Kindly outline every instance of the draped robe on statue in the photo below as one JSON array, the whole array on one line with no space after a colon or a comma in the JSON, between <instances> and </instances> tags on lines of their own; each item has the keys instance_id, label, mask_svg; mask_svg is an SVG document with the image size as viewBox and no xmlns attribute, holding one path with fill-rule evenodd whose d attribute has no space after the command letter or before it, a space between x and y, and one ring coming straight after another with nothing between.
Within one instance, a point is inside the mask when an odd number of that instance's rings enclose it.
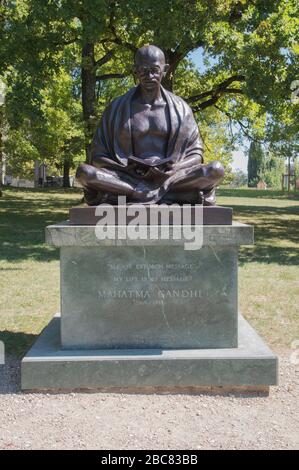
<instances>
[{"instance_id":1,"label":"draped robe on statue","mask_svg":"<svg viewBox=\"0 0 299 470\"><path fill-rule=\"evenodd\" d=\"M155 203L162 199L175 183L182 181L188 174L201 167L203 162L203 146L199 131L191 110L187 103L179 97L168 91L161 86L161 92L167 104L170 118L170 124L166 154L163 158L154 155L150 157L141 159L133 154L133 139L131 125L131 105L132 99L138 87L133 88L123 95L115 99L104 111L100 124L95 134L92 146L91 164L97 167L102 167L101 158L105 158L104 167L122 171L135 178L146 181L152 181L154 186L161 188L151 202ZM175 165L190 156L198 156L197 161L183 169L179 169L171 176L165 174L167 162Z\"/></svg>"}]
</instances>

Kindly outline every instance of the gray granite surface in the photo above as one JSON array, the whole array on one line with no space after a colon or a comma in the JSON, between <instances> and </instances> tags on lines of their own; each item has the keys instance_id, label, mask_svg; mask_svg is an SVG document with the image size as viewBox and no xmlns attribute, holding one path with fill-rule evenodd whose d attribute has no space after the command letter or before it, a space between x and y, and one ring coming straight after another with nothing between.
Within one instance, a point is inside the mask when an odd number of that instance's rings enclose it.
<instances>
[{"instance_id":1,"label":"gray granite surface","mask_svg":"<svg viewBox=\"0 0 299 470\"><path fill-rule=\"evenodd\" d=\"M181 386L267 386L277 384L277 358L245 320L240 315L239 322L239 348L214 349L166 350L159 349L133 350L62 350L60 342L60 317L55 317L45 329L34 345L22 360L22 389L65 389L111 387Z\"/></svg>"}]
</instances>

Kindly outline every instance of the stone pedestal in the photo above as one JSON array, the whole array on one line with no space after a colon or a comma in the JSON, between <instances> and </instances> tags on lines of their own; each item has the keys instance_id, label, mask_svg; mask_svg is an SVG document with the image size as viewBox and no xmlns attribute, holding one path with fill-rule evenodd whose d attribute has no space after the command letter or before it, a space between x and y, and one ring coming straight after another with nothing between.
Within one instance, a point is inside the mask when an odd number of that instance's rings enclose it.
<instances>
[{"instance_id":1,"label":"stone pedestal","mask_svg":"<svg viewBox=\"0 0 299 470\"><path fill-rule=\"evenodd\" d=\"M115 387L173 387L228 386L267 387L276 383L276 358L246 322L238 316L237 256L240 245L253 243L253 228L243 224L199 226L197 236L198 247L190 249L190 232L178 226L160 226L156 238L143 231L142 237L132 239L125 226L118 226L114 238L99 239L96 226L71 225L67 222L46 228L46 242L61 249L61 318L55 318L44 331L39 339L22 361L22 389L59 389Z\"/></svg>"},{"instance_id":2,"label":"stone pedestal","mask_svg":"<svg viewBox=\"0 0 299 470\"><path fill-rule=\"evenodd\" d=\"M22 388L29 390L42 390L107 389L112 391L127 390L139 392L173 391L212 391L221 392L232 391L267 392L269 385L277 384L277 359L261 339L243 318L239 316L239 344L237 348L215 349L167 349L85 350L62 350L60 340L60 317L56 316L47 326L22 362Z\"/></svg>"},{"instance_id":3,"label":"stone pedestal","mask_svg":"<svg viewBox=\"0 0 299 470\"><path fill-rule=\"evenodd\" d=\"M61 342L64 349L160 348L165 349L228 348L237 346L237 247L217 246L203 246L198 252L186 251L181 247L155 246L96 247L84 246L61 247Z\"/></svg>"}]
</instances>

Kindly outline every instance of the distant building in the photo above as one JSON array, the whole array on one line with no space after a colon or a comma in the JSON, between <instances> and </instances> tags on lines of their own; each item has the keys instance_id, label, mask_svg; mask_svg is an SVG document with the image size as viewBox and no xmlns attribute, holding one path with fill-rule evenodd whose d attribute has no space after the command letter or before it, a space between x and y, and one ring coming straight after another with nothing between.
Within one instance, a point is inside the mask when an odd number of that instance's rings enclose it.
<instances>
[{"instance_id":1,"label":"distant building","mask_svg":"<svg viewBox=\"0 0 299 470\"><path fill-rule=\"evenodd\" d=\"M48 175L48 168L46 164L35 161L34 168L34 180L27 179L13 176L10 174L9 169L2 172L2 184L14 187L30 188L47 187L63 187L63 176L56 176ZM75 176L70 176L70 187L79 187L75 180Z\"/></svg>"},{"instance_id":2,"label":"distant building","mask_svg":"<svg viewBox=\"0 0 299 470\"><path fill-rule=\"evenodd\" d=\"M6 175L4 179L4 184L10 186L14 187L29 188L34 188L34 181L32 181L24 179L18 177L14 177L10 175Z\"/></svg>"}]
</instances>

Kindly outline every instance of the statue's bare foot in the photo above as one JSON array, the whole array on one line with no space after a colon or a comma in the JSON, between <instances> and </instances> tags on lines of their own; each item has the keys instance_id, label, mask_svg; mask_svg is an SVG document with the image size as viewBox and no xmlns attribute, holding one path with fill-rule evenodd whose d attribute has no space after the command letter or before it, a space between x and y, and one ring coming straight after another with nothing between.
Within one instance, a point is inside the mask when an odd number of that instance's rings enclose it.
<instances>
[{"instance_id":1,"label":"statue's bare foot","mask_svg":"<svg viewBox=\"0 0 299 470\"><path fill-rule=\"evenodd\" d=\"M103 197L103 193L97 190L92 189L88 188L84 188L84 202L90 206L96 206L100 204L101 204Z\"/></svg>"},{"instance_id":2,"label":"statue's bare foot","mask_svg":"<svg viewBox=\"0 0 299 470\"><path fill-rule=\"evenodd\" d=\"M206 206L214 206L216 203L216 193L215 188L214 188L207 191L202 191L203 201L203 205Z\"/></svg>"},{"instance_id":3,"label":"statue's bare foot","mask_svg":"<svg viewBox=\"0 0 299 470\"><path fill-rule=\"evenodd\" d=\"M130 199L131 199L132 202L137 203L146 204L155 203L159 201L163 195L165 191L160 186L157 188L153 188L151 187L147 184L143 182L138 184L133 193Z\"/></svg>"}]
</instances>

